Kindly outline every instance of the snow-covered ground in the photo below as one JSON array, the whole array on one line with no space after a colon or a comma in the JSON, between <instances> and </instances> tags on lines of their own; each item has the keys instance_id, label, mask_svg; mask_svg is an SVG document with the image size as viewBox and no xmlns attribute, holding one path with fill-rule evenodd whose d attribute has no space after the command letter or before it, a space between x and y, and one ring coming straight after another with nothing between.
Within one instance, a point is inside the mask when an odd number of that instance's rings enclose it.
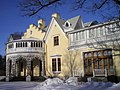
<instances>
[{"instance_id":1,"label":"snow-covered ground","mask_svg":"<svg viewBox=\"0 0 120 90\"><path fill-rule=\"evenodd\" d=\"M39 82L0 82L0 90L120 90L120 83L117 84L109 82L90 82L82 83L82 84L80 83L78 84L75 79L71 78L65 81L63 81L57 78L53 78L55 79L48 79L45 81L41 83Z\"/></svg>"}]
</instances>

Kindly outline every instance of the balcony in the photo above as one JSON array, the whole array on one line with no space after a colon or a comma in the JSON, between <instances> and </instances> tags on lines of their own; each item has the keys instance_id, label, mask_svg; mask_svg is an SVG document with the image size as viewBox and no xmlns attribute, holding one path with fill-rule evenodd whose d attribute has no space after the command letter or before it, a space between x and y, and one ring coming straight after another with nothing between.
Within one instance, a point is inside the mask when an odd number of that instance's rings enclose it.
<instances>
[{"instance_id":1,"label":"balcony","mask_svg":"<svg viewBox=\"0 0 120 90\"><path fill-rule=\"evenodd\" d=\"M20 47L18 48L11 48L6 50L6 54L19 53L39 53L44 52L44 48L38 47Z\"/></svg>"}]
</instances>

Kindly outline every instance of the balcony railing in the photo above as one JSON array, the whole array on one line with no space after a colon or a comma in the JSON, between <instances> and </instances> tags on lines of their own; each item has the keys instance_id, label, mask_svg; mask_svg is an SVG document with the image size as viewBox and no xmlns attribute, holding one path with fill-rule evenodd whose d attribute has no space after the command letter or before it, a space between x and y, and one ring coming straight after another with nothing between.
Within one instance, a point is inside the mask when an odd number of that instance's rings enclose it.
<instances>
[{"instance_id":1,"label":"balcony railing","mask_svg":"<svg viewBox=\"0 0 120 90\"><path fill-rule=\"evenodd\" d=\"M6 50L6 54L14 53L18 53L21 52L19 53L29 52L27 53L32 52L36 52L37 53L44 52L44 48L38 47L21 47L19 48L14 48L8 49Z\"/></svg>"},{"instance_id":2,"label":"balcony railing","mask_svg":"<svg viewBox=\"0 0 120 90\"><path fill-rule=\"evenodd\" d=\"M107 77L108 76L115 75L115 70L113 69L108 70L106 69L94 69L93 72L93 77L100 76ZM77 70L73 70L73 75L74 77L83 76L84 72L83 74L83 71Z\"/></svg>"},{"instance_id":3,"label":"balcony railing","mask_svg":"<svg viewBox=\"0 0 120 90\"><path fill-rule=\"evenodd\" d=\"M93 72L93 77L99 76L103 76L107 77L108 76L115 75L115 70L113 69L108 70L106 69L94 69Z\"/></svg>"}]
</instances>

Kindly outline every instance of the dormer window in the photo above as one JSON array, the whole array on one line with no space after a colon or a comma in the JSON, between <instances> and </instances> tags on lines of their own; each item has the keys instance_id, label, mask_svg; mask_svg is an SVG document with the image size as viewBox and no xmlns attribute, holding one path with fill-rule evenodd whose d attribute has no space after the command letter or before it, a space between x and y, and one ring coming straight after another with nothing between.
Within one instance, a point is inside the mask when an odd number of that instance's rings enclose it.
<instances>
[{"instance_id":1,"label":"dormer window","mask_svg":"<svg viewBox=\"0 0 120 90\"><path fill-rule=\"evenodd\" d=\"M67 26L67 28L71 26L71 22L70 24L67 20L64 25L66 28Z\"/></svg>"},{"instance_id":2,"label":"dormer window","mask_svg":"<svg viewBox=\"0 0 120 90\"><path fill-rule=\"evenodd\" d=\"M67 27L69 27L69 24L67 23L64 25Z\"/></svg>"}]
</instances>

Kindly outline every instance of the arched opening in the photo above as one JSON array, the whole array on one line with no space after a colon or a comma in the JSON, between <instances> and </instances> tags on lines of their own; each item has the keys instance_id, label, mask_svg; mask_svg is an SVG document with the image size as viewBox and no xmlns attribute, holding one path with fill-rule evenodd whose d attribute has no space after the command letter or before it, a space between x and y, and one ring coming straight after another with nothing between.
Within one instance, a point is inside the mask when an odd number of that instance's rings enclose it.
<instances>
[{"instance_id":1,"label":"arched opening","mask_svg":"<svg viewBox=\"0 0 120 90\"><path fill-rule=\"evenodd\" d=\"M42 63L41 60L40 60L37 58L36 58L32 60L31 63L31 69L32 73L31 71L32 74L30 74L34 77L35 76L41 76L42 67Z\"/></svg>"},{"instance_id":2,"label":"arched opening","mask_svg":"<svg viewBox=\"0 0 120 90\"><path fill-rule=\"evenodd\" d=\"M18 65L16 65L18 70L17 69L18 73L17 71L18 75L19 76L24 76L25 78L26 74L26 60L23 58L19 58L16 64Z\"/></svg>"},{"instance_id":3,"label":"arched opening","mask_svg":"<svg viewBox=\"0 0 120 90\"><path fill-rule=\"evenodd\" d=\"M34 58L31 62L31 71L32 81L40 80L39 79L40 75L41 77L42 67L42 61L40 59L36 58Z\"/></svg>"}]
</instances>

